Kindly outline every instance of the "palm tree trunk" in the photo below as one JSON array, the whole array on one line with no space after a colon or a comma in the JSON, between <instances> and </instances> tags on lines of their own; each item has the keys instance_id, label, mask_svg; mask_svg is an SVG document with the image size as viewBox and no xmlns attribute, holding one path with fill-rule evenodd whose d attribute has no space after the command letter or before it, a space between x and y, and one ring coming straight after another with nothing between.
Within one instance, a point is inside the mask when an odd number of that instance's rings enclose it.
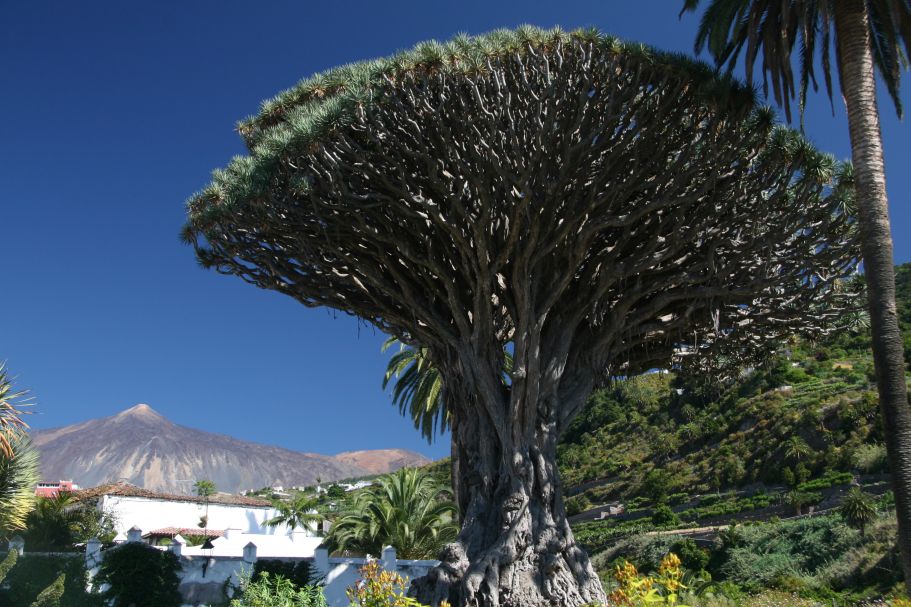
<instances>
[{"instance_id":1,"label":"palm tree trunk","mask_svg":"<svg viewBox=\"0 0 911 607\"><path fill-rule=\"evenodd\" d=\"M876 86L866 3L862 0L839 0L834 2L837 43L840 65L841 86L847 110L852 149L856 193L872 330L872 341L878 391L898 519L898 534L906 589L911 595L911 412L908 403L902 343L896 309L893 252L885 180L884 164L876 94Z\"/></svg>"}]
</instances>

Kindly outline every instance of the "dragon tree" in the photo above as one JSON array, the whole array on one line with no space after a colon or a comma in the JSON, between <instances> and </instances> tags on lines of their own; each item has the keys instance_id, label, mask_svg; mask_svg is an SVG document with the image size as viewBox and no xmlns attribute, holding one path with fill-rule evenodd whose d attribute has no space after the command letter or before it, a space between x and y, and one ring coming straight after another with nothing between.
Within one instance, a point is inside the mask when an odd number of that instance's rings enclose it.
<instances>
[{"instance_id":1,"label":"dragon tree","mask_svg":"<svg viewBox=\"0 0 911 607\"><path fill-rule=\"evenodd\" d=\"M555 459L556 440L582 407L591 390L614 378L679 364L710 372L759 357L767 344L790 333L828 331L840 313L841 280L855 272L857 257L847 187L838 186L839 166L792 131L776 125L770 110L756 107L751 89L715 73L704 64L588 31L564 32L522 28L442 43L428 42L387 59L348 65L310 78L263 105L260 113L239 125L249 152L215 173L211 184L190 200L184 236L203 265L293 297L308 307L327 306L359 317L405 343L421 346L439 373L452 426L456 471L453 481L461 516L461 535L443 550L439 566L413 583L411 592L422 602L497 606L578 605L606 598L586 553L574 541L565 513ZM513 356L507 373L504 351Z\"/></svg>"}]
</instances>

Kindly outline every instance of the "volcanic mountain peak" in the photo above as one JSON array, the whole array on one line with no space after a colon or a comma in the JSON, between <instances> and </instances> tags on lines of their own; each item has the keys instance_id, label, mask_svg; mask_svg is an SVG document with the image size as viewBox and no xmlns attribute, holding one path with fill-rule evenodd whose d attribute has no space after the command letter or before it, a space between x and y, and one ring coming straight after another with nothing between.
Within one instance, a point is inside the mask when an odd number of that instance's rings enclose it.
<instances>
[{"instance_id":1,"label":"volcanic mountain peak","mask_svg":"<svg viewBox=\"0 0 911 607\"><path fill-rule=\"evenodd\" d=\"M91 420L65 427L31 432L33 443L40 451L42 477L47 480L72 479L85 488L124 479L145 489L181 493L189 491L192 480L207 479L214 481L219 490L230 492L276 485L295 486L315 484L317 477L326 482L393 471L404 466L422 465L431 461L418 453L397 449L371 451L342 454L336 457L295 451L246 441L175 424L146 404L138 404L110 417Z\"/></svg>"},{"instance_id":2,"label":"volcanic mountain peak","mask_svg":"<svg viewBox=\"0 0 911 607\"><path fill-rule=\"evenodd\" d=\"M147 404L140 403L121 412L115 416L115 419L140 419L152 421L168 421L164 417Z\"/></svg>"}]
</instances>

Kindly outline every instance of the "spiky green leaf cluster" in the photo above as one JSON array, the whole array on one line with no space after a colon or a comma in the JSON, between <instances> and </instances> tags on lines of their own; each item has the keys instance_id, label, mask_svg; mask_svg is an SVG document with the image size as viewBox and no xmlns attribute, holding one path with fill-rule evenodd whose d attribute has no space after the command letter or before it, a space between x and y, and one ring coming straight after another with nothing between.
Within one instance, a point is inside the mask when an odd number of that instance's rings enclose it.
<instances>
[{"instance_id":1,"label":"spiky green leaf cluster","mask_svg":"<svg viewBox=\"0 0 911 607\"><path fill-rule=\"evenodd\" d=\"M816 57L818 50L826 91L831 100L833 92L831 49L839 44L834 34L835 0L710 0L702 16L695 44L696 53L706 48L719 66L727 64L728 72L732 71L743 53L748 84L752 81L752 74L757 59L761 56L764 85L767 94L770 83L775 101L783 106L790 120L790 100L796 96L802 113L805 107L808 87L817 88ZM903 111L899 91L901 71L909 66L907 58L911 51L911 4L906 0L871 0L866 3L871 48L875 64L900 117ZM682 12L697 10L700 0L684 0ZM799 82L795 83L793 60L799 60ZM793 48L800 42L797 53Z\"/></svg>"},{"instance_id":2,"label":"spiky green leaf cluster","mask_svg":"<svg viewBox=\"0 0 911 607\"><path fill-rule=\"evenodd\" d=\"M39 480L38 465L38 453L25 435L16 438L10 443L11 455L0 454L0 535L10 533L24 528L26 518L33 508L35 503L34 488Z\"/></svg>"},{"instance_id":3,"label":"spiky green leaf cluster","mask_svg":"<svg viewBox=\"0 0 911 607\"><path fill-rule=\"evenodd\" d=\"M408 559L435 558L443 545L454 540L458 529L455 520L456 506L445 498L449 490L441 486L435 478L423 470L404 468L394 473L378 478L372 487L359 493L352 508L346 512L333 524L327 542L335 549L379 555L385 546L390 545L396 548L398 557Z\"/></svg>"},{"instance_id":4,"label":"spiky green leaf cluster","mask_svg":"<svg viewBox=\"0 0 911 607\"><path fill-rule=\"evenodd\" d=\"M504 29L477 36L460 35L447 42L428 41L389 57L344 65L310 77L262 104L259 114L241 121L238 126L250 155L235 157L226 168L214 171L211 184L188 200L190 223L184 230L183 239L193 242L197 231L203 231L234 205L247 203L267 195L272 176L283 159L287 159L317 143L333 131L351 123L359 107L382 102L382 87L430 74L465 75L489 70L492 58L514 54L557 52L563 44L590 44L603 57L623 56L629 67L646 66L655 71L674 74L699 93L704 100L723 109L740 113L752 110L755 97L752 89L729 76L720 76L708 65L681 54L664 52L642 44L627 42L591 29L570 31L523 26L512 30ZM299 181L300 190L306 191L307 181Z\"/></svg>"}]
</instances>

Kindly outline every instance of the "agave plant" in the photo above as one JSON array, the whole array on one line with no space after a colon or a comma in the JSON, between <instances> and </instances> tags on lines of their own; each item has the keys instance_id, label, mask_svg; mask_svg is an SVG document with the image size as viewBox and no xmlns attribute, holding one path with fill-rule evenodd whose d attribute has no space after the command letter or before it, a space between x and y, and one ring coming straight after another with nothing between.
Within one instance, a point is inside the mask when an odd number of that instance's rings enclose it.
<instances>
[{"instance_id":1,"label":"agave plant","mask_svg":"<svg viewBox=\"0 0 911 607\"><path fill-rule=\"evenodd\" d=\"M24 528L26 518L35 506L34 488L39 479L38 468L38 453L26 436L20 435L12 438L9 443L9 455L0 452L0 536L6 535Z\"/></svg>"},{"instance_id":2,"label":"agave plant","mask_svg":"<svg viewBox=\"0 0 911 607\"><path fill-rule=\"evenodd\" d=\"M30 406L26 391L14 391L5 363L0 363L0 455L12 458L13 452L12 444L23 432L28 427L21 417L29 412L23 409Z\"/></svg>"}]
</instances>

